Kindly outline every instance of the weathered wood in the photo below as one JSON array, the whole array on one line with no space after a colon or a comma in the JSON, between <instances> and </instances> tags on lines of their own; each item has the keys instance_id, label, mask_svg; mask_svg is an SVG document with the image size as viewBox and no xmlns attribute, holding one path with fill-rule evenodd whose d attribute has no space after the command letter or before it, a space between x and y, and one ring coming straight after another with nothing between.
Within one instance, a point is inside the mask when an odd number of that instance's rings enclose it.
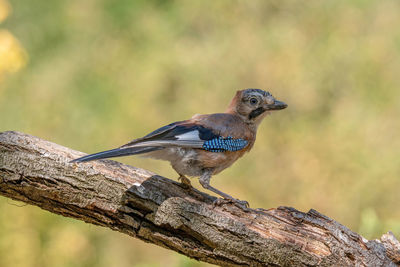
<instances>
[{"instance_id":1,"label":"weathered wood","mask_svg":"<svg viewBox=\"0 0 400 267\"><path fill-rule=\"evenodd\" d=\"M0 136L0 194L4 196L38 206L51 212L78 219L125 233L140 239L178 252L198 260L225 266L249 265L254 266L396 266L400 264L400 244L391 233L386 234L379 240L367 240L335 221L313 210L305 213L286 207L266 210L258 209L245 212L232 205L213 207L212 203L215 198L199 191L191 192L187 191L176 182L147 171L108 160L104 160L82 164L69 164L69 160L82 155L81 153L32 136L16 132L2 132Z\"/></svg>"}]
</instances>

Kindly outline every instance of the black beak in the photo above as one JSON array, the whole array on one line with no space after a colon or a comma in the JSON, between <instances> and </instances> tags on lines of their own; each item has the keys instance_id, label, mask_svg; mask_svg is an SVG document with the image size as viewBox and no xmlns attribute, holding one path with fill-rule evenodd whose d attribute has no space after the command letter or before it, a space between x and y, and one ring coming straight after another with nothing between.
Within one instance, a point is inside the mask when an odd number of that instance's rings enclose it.
<instances>
[{"instance_id":1,"label":"black beak","mask_svg":"<svg viewBox=\"0 0 400 267\"><path fill-rule=\"evenodd\" d=\"M278 110L285 109L288 105L285 103L281 101L275 100L276 101L272 104L268 105L266 105L266 110Z\"/></svg>"},{"instance_id":2,"label":"black beak","mask_svg":"<svg viewBox=\"0 0 400 267\"><path fill-rule=\"evenodd\" d=\"M249 119L251 120L257 117L267 111L279 110L284 109L288 106L287 104L281 101L275 100L273 104L267 104L252 111L249 115Z\"/></svg>"}]
</instances>

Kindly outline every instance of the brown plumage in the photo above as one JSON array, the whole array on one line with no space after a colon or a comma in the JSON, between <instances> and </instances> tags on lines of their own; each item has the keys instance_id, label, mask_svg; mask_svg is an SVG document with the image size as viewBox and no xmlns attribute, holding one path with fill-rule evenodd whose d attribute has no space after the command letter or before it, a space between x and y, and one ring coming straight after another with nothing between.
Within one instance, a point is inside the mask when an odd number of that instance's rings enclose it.
<instances>
[{"instance_id":1,"label":"brown plumage","mask_svg":"<svg viewBox=\"0 0 400 267\"><path fill-rule=\"evenodd\" d=\"M148 157L169 161L171 165L178 173L183 183L190 186L190 180L185 176L198 176L203 187L244 208L249 204L245 201L240 201L218 190L210 185L211 176L220 172L230 166L238 159L251 150L256 140L257 129L263 118L272 111L287 108L286 104L277 100L268 92L258 89L246 89L238 91L224 113L200 115L194 115L190 120L176 122L160 128L145 136L134 140L118 148L86 156L72 161L73 162L84 162L99 159L129 155L142 154Z\"/></svg>"}]
</instances>

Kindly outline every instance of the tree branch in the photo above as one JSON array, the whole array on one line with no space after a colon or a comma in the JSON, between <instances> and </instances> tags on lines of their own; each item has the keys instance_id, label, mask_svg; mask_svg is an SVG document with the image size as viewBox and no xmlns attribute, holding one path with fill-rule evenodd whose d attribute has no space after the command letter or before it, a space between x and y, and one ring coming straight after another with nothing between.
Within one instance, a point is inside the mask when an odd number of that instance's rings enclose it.
<instances>
[{"instance_id":1,"label":"tree branch","mask_svg":"<svg viewBox=\"0 0 400 267\"><path fill-rule=\"evenodd\" d=\"M51 212L74 218L113 229L143 240L178 252L194 259L225 266L249 265L254 266L394 266L400 265L400 244L390 232L382 236L380 240L367 240L335 221L313 210L306 213L287 207L266 210L258 209L245 212L232 205L213 207L212 203L215 198L199 191L191 192L187 191L176 182L147 171L108 160L102 160L85 164L69 164L68 161L82 155L81 153L32 136L16 132L2 132L0 136L0 194L4 196L38 206Z\"/></svg>"}]
</instances>

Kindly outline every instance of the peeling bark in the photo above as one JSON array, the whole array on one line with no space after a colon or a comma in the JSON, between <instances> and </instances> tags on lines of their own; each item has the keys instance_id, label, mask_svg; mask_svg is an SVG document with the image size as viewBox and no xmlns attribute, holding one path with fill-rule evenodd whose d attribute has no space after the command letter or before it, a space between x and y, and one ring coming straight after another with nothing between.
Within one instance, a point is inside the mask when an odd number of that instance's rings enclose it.
<instances>
[{"instance_id":1,"label":"peeling bark","mask_svg":"<svg viewBox=\"0 0 400 267\"><path fill-rule=\"evenodd\" d=\"M335 221L313 210L304 213L288 207L279 207L275 209L253 209L247 213L232 205L213 207L212 203L216 198L199 191L187 191L178 183L145 170L107 160L103 160L82 164L69 164L69 160L82 156L82 153L26 134L15 132L2 132L0 136L0 195L38 206L45 210L116 230L140 239L178 252L194 259L225 266L238 266L242 265L259 266L396 266L400 264L400 243L390 232L382 236L380 240L367 240Z\"/></svg>"}]
</instances>

